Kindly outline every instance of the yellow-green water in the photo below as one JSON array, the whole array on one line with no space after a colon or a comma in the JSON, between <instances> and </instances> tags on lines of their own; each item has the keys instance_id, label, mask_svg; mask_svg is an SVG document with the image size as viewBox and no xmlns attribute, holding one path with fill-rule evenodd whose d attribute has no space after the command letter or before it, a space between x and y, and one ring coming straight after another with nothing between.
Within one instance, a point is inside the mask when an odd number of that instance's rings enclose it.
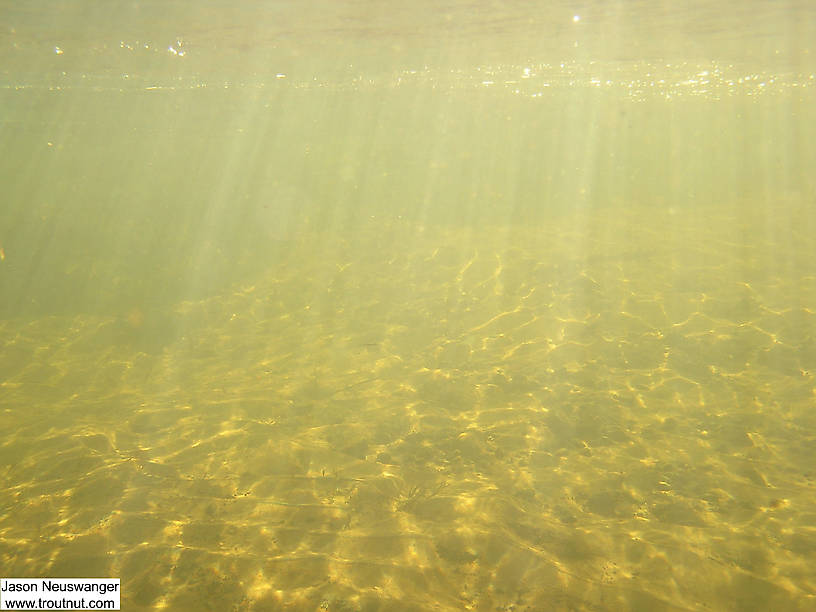
<instances>
[{"instance_id":1,"label":"yellow-green water","mask_svg":"<svg viewBox=\"0 0 816 612\"><path fill-rule=\"evenodd\" d=\"M789 4L787 12L731 15L749 29L728 30L729 16L699 1L696 12L662 13L636 1L610 8L446 3L443 10L339 2L293 5L122 5L106 15L85 15L73 3L26 9L7 3L0 127L0 575L6 577L121 577L123 610L810 610L816 605L816 221L814 88L807 5Z\"/></svg>"}]
</instances>

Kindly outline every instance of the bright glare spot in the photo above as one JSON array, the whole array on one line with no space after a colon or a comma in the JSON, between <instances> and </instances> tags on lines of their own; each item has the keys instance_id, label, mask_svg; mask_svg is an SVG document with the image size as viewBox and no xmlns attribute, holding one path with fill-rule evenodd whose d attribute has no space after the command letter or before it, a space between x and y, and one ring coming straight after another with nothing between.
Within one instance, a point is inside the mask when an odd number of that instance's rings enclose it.
<instances>
[{"instance_id":1,"label":"bright glare spot","mask_svg":"<svg viewBox=\"0 0 816 612\"><path fill-rule=\"evenodd\" d=\"M574 23L576 23L580 21L581 17L578 15L574 15L572 19Z\"/></svg>"},{"instance_id":2,"label":"bright glare spot","mask_svg":"<svg viewBox=\"0 0 816 612\"><path fill-rule=\"evenodd\" d=\"M57 55L61 55L63 54L63 50L60 47L56 46L55 46L54 50Z\"/></svg>"}]
</instances>

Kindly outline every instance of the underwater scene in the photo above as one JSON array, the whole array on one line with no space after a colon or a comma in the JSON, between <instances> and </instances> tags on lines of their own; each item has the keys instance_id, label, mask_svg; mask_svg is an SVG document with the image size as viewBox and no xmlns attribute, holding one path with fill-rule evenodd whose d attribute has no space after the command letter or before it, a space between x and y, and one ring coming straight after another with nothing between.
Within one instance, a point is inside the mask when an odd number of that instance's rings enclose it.
<instances>
[{"instance_id":1,"label":"underwater scene","mask_svg":"<svg viewBox=\"0 0 816 612\"><path fill-rule=\"evenodd\" d=\"M810 610L816 607L816 300L816 14L808 3L749 3L728 13L717 3L696 1L681 9L658 3L418 2L212 2L199 3L23 4L3 1L0 95L0 578L120 578L122 610L237 611L689 611Z\"/></svg>"}]
</instances>

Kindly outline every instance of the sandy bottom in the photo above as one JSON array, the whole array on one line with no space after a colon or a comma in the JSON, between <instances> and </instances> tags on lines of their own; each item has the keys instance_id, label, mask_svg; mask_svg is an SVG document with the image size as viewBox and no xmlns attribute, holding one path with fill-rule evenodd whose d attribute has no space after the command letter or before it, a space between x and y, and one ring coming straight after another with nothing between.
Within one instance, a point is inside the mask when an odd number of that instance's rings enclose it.
<instances>
[{"instance_id":1,"label":"sandy bottom","mask_svg":"<svg viewBox=\"0 0 816 612\"><path fill-rule=\"evenodd\" d=\"M816 382L816 263L811 236L745 220L737 222L638 214L563 218L551 227L460 230L388 225L351 237L303 236L284 263L270 261L268 273L228 294L162 308L134 306L116 317L76 316L0 322L0 483L0 575L22 577L121 577L123 610L813 610L816 606Z\"/></svg>"}]
</instances>

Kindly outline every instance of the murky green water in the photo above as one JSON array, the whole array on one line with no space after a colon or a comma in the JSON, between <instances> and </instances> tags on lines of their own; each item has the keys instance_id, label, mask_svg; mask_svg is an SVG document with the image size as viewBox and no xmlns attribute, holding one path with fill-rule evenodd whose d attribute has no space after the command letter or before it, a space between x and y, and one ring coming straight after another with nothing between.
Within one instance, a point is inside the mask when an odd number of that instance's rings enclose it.
<instances>
[{"instance_id":1,"label":"murky green water","mask_svg":"<svg viewBox=\"0 0 816 612\"><path fill-rule=\"evenodd\" d=\"M670 11L647 3L539 7L525 2L399 6L388 3L116 3L93 15L80 3L0 4L5 13L0 72L0 575L7 577L120 577L124 610L809 610L816 604L816 469L816 236L814 14L808 4L754 5L728 13L712 2Z\"/></svg>"}]
</instances>

